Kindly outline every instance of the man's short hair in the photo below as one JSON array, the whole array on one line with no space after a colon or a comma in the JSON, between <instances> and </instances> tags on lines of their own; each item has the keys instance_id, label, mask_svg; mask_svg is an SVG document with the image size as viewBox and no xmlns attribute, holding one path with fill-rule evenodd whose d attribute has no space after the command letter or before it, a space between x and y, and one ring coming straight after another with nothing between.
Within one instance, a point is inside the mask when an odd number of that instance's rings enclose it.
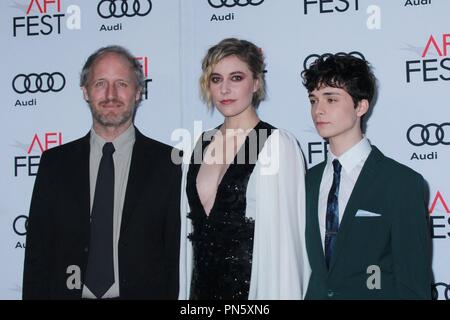
<instances>
[{"instance_id":1,"label":"man's short hair","mask_svg":"<svg viewBox=\"0 0 450 320\"><path fill-rule=\"evenodd\" d=\"M141 93L139 100L137 101L137 105L141 102L142 96L145 92L145 79L141 65L131 53L125 48L121 46L117 45L109 45L111 46L106 46L99 49L89 56L84 65L81 72L80 77L80 87L87 87L92 67L96 63L97 59L106 54L113 53L119 55L128 61L135 75L136 85L138 89Z\"/></svg>"}]
</instances>

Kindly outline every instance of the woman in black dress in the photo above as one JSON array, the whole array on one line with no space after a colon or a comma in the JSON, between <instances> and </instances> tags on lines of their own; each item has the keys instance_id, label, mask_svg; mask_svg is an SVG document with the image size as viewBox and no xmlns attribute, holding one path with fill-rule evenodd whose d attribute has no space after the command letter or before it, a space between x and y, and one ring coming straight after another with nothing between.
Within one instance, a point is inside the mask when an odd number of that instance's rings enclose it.
<instances>
[{"instance_id":1,"label":"woman in black dress","mask_svg":"<svg viewBox=\"0 0 450 320\"><path fill-rule=\"evenodd\" d=\"M202 99L212 108L216 108L224 117L224 122L215 129L203 133L196 145L185 173L182 207L182 231L180 269L180 298L199 299L301 299L309 272L303 238L304 222L304 166L301 151L295 138L289 133L260 120L256 110L265 95L264 58L261 50L251 42L229 38L210 48L202 63L203 72L200 81Z\"/></svg>"}]
</instances>

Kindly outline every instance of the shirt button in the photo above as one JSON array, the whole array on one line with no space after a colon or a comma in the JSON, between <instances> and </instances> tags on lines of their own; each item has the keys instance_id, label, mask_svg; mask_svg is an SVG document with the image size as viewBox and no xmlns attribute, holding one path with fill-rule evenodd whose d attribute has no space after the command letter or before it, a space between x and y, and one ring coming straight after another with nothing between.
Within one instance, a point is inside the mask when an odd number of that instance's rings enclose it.
<instances>
[{"instance_id":1,"label":"shirt button","mask_svg":"<svg viewBox=\"0 0 450 320\"><path fill-rule=\"evenodd\" d=\"M329 298L332 298L334 295L334 291L330 290L328 290L327 294Z\"/></svg>"}]
</instances>

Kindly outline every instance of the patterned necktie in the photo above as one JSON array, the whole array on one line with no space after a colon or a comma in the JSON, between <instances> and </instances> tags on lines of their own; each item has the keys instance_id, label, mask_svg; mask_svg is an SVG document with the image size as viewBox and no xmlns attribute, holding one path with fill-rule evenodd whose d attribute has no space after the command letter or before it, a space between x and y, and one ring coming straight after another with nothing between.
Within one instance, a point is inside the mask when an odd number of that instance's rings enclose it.
<instances>
[{"instance_id":1,"label":"patterned necktie","mask_svg":"<svg viewBox=\"0 0 450 320\"><path fill-rule=\"evenodd\" d=\"M101 298L114 283L113 246L113 221L114 199L114 169L113 154L115 150L112 142L107 142L103 147L103 154L100 162L97 179L93 205L91 214L90 237L89 251L85 282L86 285L89 289L97 298Z\"/></svg>"},{"instance_id":2,"label":"patterned necktie","mask_svg":"<svg viewBox=\"0 0 450 320\"><path fill-rule=\"evenodd\" d=\"M342 166L336 158L332 163L333 163L334 172L332 185L328 196L326 216L326 223L325 246L325 255L327 268L329 269L329 267L335 244L339 227L339 210L338 199L340 179L340 174Z\"/></svg>"}]
</instances>

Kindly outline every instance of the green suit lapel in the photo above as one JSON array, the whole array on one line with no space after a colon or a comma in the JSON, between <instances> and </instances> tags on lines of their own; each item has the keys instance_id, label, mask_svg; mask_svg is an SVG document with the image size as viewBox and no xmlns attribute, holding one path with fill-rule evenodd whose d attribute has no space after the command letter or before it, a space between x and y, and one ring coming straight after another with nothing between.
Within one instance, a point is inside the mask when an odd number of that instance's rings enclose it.
<instances>
[{"instance_id":1,"label":"green suit lapel","mask_svg":"<svg viewBox=\"0 0 450 320\"><path fill-rule=\"evenodd\" d=\"M325 161L317 165L317 170L311 171L307 184L309 191L307 192L308 196L307 202L310 207L307 211L309 215L309 223L310 227L309 238L311 250L311 254L318 255L313 259L319 262L320 268L320 273L326 274L327 270L325 261L324 252L319 225L318 212L318 207L320 186L324 170L327 162Z\"/></svg>"}]
</instances>

